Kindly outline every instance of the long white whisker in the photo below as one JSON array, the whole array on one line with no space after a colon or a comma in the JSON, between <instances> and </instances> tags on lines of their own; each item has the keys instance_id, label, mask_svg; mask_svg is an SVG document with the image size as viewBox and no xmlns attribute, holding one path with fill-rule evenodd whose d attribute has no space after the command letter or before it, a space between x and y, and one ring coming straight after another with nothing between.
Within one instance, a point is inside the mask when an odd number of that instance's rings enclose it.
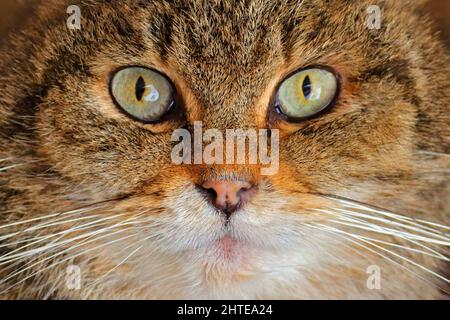
<instances>
[{"instance_id":1,"label":"long white whisker","mask_svg":"<svg viewBox=\"0 0 450 320\"><path fill-rule=\"evenodd\" d=\"M435 276L448 283L450 283L450 280L447 279L443 276L417 263L392 251L373 243L373 242L364 239L360 236L349 233L342 230L321 224L316 224L319 226L325 228L329 228L334 229L335 232L339 232L347 235L369 244L377 248L393 255L420 268L425 271Z\"/></svg>"},{"instance_id":2,"label":"long white whisker","mask_svg":"<svg viewBox=\"0 0 450 320\"><path fill-rule=\"evenodd\" d=\"M402 223L396 221L400 220L394 221L371 215L364 213L356 212L352 210L348 210L339 208L334 209L336 210L350 215L374 220L397 226L430 235L435 235L439 237L444 237L450 239L449 235L445 234L441 231L409 221L402 219L401 221L407 222L412 225L406 225Z\"/></svg>"},{"instance_id":3,"label":"long white whisker","mask_svg":"<svg viewBox=\"0 0 450 320\"><path fill-rule=\"evenodd\" d=\"M337 216L340 220L354 223L372 228L371 231L381 230L380 234L381 233L387 234L394 235L401 238L413 243L423 248L428 250L434 254L438 255L443 258L447 259L445 256L429 247L415 241L408 236L418 237L416 235L397 229L393 229L378 225L354 217L365 217L365 215L361 215L357 213L353 214L345 210L344 211L337 209L335 209L336 212L327 210L319 209L315 210L332 215ZM411 227L402 225L404 224L395 223L394 224L404 228L407 228L411 229ZM392 224L390 220L386 220L385 223ZM374 218L373 220L383 221L378 219ZM369 220L374 217L368 216ZM334 219L330 221L336 222ZM423 240L423 236L419 239ZM403 235L408 235L406 237ZM339 215L337 212L340 212ZM415 230L415 228L412 229Z\"/></svg>"},{"instance_id":4,"label":"long white whisker","mask_svg":"<svg viewBox=\"0 0 450 320\"><path fill-rule=\"evenodd\" d=\"M1 265L14 261L18 259L22 259L25 257L34 255L41 252L49 251L49 250L69 243L74 241L88 237L88 238L98 234L103 233L115 227L127 225L138 218L143 214L141 213L137 215L108 227L84 234L59 242L55 243L51 243L42 247L40 247L23 252L13 255L9 255L9 253L0 257L0 261L5 260L7 261L0 264ZM118 217L116 216L111 216L102 220L109 220ZM137 222L140 223L145 222L145 220ZM62 234L65 235L66 233Z\"/></svg>"},{"instance_id":5,"label":"long white whisker","mask_svg":"<svg viewBox=\"0 0 450 320\"><path fill-rule=\"evenodd\" d=\"M119 267L122 265L134 255L141 249L142 249L143 245L140 245L139 247L134 250L122 260L114 267L107 272L98 279L93 283L91 284L92 288L94 286L106 277L113 272ZM124 248L126 249L130 247L131 247L131 245ZM132 244L133 247L136 244Z\"/></svg>"},{"instance_id":6,"label":"long white whisker","mask_svg":"<svg viewBox=\"0 0 450 320\"><path fill-rule=\"evenodd\" d=\"M450 242L447 238L439 235L431 234L432 235L438 238L444 239L446 241L441 241L437 239L428 238L423 236L414 234L401 230L389 228L370 223L359 219L353 218L344 212L342 210L340 214L329 210L319 209L315 210L332 215L337 217L342 221L333 220L329 220L332 222L366 230L367 231L374 231L380 233L396 236L407 240L413 242L414 239L430 243L441 244L439 245L449 246ZM428 247L421 245L422 247L426 248L435 253L440 254ZM430 234L430 232L422 231L423 233ZM401 224L398 224L400 227L406 227ZM356 214L351 216L360 216Z\"/></svg>"},{"instance_id":7,"label":"long white whisker","mask_svg":"<svg viewBox=\"0 0 450 320\"><path fill-rule=\"evenodd\" d=\"M404 216L384 210L365 205L357 201L352 201L348 199L344 199L340 197L330 196L328 194L325 198L338 202L344 203L354 208L358 208L383 215L393 218L417 223L418 222L437 227L448 230L450 230L450 227L437 223L424 220L411 218L406 216Z\"/></svg>"},{"instance_id":8,"label":"long white whisker","mask_svg":"<svg viewBox=\"0 0 450 320\"><path fill-rule=\"evenodd\" d=\"M45 247L36 248L32 250L23 252L19 254L12 256L13 253L33 245L49 239L56 236L61 235L63 236L69 233L82 230L93 227L98 227L101 223L109 220L114 219L127 213L121 214L113 216L109 216L95 221L80 225L76 227L70 228L44 237L26 245L15 249L11 251L4 255L0 256L0 261L5 260L4 257L9 257L8 261L12 261L10 259L15 256L21 257L26 255L27 252L31 255L36 253L40 251L44 251L52 247L51 245L43 246ZM61 244L61 243L54 245L55 246ZM28 252L33 251L30 253Z\"/></svg>"},{"instance_id":9,"label":"long white whisker","mask_svg":"<svg viewBox=\"0 0 450 320\"><path fill-rule=\"evenodd\" d=\"M0 172L5 171L11 169L15 167L21 166L24 164L14 164L16 165L11 165L6 167L0 168Z\"/></svg>"},{"instance_id":10,"label":"long white whisker","mask_svg":"<svg viewBox=\"0 0 450 320\"><path fill-rule=\"evenodd\" d=\"M97 226L96 223L97 221L96 221L84 224L79 224L73 227L73 230L70 231L66 230L61 231L53 234L47 235L42 235L29 238L27 238L13 242L10 242L0 245L0 248L7 247L12 247L18 244L27 243L27 245L20 247L14 250L22 249L29 246L40 242L56 236L61 234L68 233L72 231L77 231L86 229L93 226ZM34 242L29 242L32 241Z\"/></svg>"},{"instance_id":11,"label":"long white whisker","mask_svg":"<svg viewBox=\"0 0 450 320\"><path fill-rule=\"evenodd\" d=\"M427 250L433 254L438 256L444 260L445 260L449 259L441 253L421 243L409 238L401 237L399 238L405 239L405 240L423 248ZM345 213L342 214L347 218L343 218L342 216L339 216L339 218L350 222L355 222L364 225L380 228L384 230L386 228L378 225L374 225L366 221L356 218L352 215L353 218L349 218L349 216ZM438 247L442 250L444 249L440 247ZM401 223L399 227L402 227ZM434 244L430 244L428 245L432 245Z\"/></svg>"},{"instance_id":12,"label":"long white whisker","mask_svg":"<svg viewBox=\"0 0 450 320\"><path fill-rule=\"evenodd\" d=\"M9 260L0 264L0 265L4 264L8 264L8 266L5 270L13 268L15 266L19 265L24 258L31 255L32 254L27 254L14 259L9 259ZM143 219L141 220L129 221L124 223L122 222L115 225L121 226L124 226L146 222L149 220L147 219ZM87 234L85 234L81 237L77 237L80 238L86 238L83 240L85 244L90 238L91 238L97 234L99 234L96 232L91 232ZM59 247L63 245L61 241L61 243L56 242L58 241L66 235L64 234L63 234L51 242L51 244L56 244L53 249ZM39 255L38 257L33 258L30 262L31 263L39 259ZM65 241L66 243L72 242L79 239L77 239L71 238L69 242ZM93 225L93 227L97 227L100 225ZM46 250L46 252L52 251L50 250ZM106 229L108 228L103 228L102 231ZM16 261L15 263L11 263L11 262ZM34 255L37 252L33 252ZM102 238L104 237L99 237Z\"/></svg>"},{"instance_id":13,"label":"long white whisker","mask_svg":"<svg viewBox=\"0 0 450 320\"><path fill-rule=\"evenodd\" d=\"M398 230L387 228L382 228L374 226L370 227L358 224L345 222L346 221L334 220L329 220L335 223L352 227L362 229L368 231L374 231L383 234L391 235L407 239L419 240L424 242L431 243L439 244L445 246L450 246L450 241L442 241L412 234L406 232L402 232Z\"/></svg>"},{"instance_id":14,"label":"long white whisker","mask_svg":"<svg viewBox=\"0 0 450 320\"><path fill-rule=\"evenodd\" d=\"M419 150L418 153L429 155L435 156L450 157L450 154L443 153L437 152L427 151L423 150Z\"/></svg>"},{"instance_id":15,"label":"long white whisker","mask_svg":"<svg viewBox=\"0 0 450 320\"><path fill-rule=\"evenodd\" d=\"M1 293L3 294L8 291L15 286L16 286L34 276L50 268L53 268L58 265L66 261L71 260L75 258L80 255L85 254L88 252L92 251L119 241L122 241L133 236L135 236L135 234L131 234L131 235L126 236L109 242L84 251L76 255L72 256L71 256L56 263L39 270L22 279L11 286L7 288L3 291ZM0 283L3 283L15 276L18 274L12 275L5 279L3 279ZM20 270L20 272L18 273L20 273L26 270ZM126 231L124 230L119 230L122 231Z\"/></svg>"},{"instance_id":16,"label":"long white whisker","mask_svg":"<svg viewBox=\"0 0 450 320\"><path fill-rule=\"evenodd\" d=\"M371 223L353 217L360 217L364 218L366 216L358 213L351 212L337 208L333 210L315 209L317 211L337 216L344 221L355 222L360 224L366 226L379 229L384 231L384 233L388 232L391 233L394 231L399 232L394 234L403 235L410 235L414 237L419 237L423 238L422 236L418 235L402 230L385 227ZM405 225L395 222L383 219L378 219L375 217L367 216L368 218L374 220L401 227L402 228L411 230L438 238L447 241L450 245L450 238L441 235L433 233L413 227Z\"/></svg>"},{"instance_id":17,"label":"long white whisker","mask_svg":"<svg viewBox=\"0 0 450 320\"><path fill-rule=\"evenodd\" d=\"M26 220L24 220L4 225L0 225L0 229L11 227L27 223L45 219L53 217L62 215L66 215L74 213L81 213L100 208L103 206L99 206L97 207L88 207L76 209L64 212L60 212L48 215L38 217ZM4 237L0 237L0 241L2 238Z\"/></svg>"},{"instance_id":18,"label":"long white whisker","mask_svg":"<svg viewBox=\"0 0 450 320\"><path fill-rule=\"evenodd\" d=\"M363 239L380 243L399 248L409 251L410 251L423 254L432 257L440 259L446 261L450 261L450 259L440 254L435 254L427 252L422 250L409 247L389 242L378 239L373 238L361 235L357 235Z\"/></svg>"},{"instance_id":19,"label":"long white whisker","mask_svg":"<svg viewBox=\"0 0 450 320\"><path fill-rule=\"evenodd\" d=\"M332 227L324 226L320 228L314 225L306 225L316 229L332 233L341 237L357 245L362 247L371 252L389 261L413 274L419 278L423 281L433 286L437 285L422 276L416 272L385 255L369 247L352 239L355 239L354 235L341 231L343 230L337 229ZM445 292L446 292L443 288L439 288ZM348 236L344 236L343 234L348 234Z\"/></svg>"},{"instance_id":20,"label":"long white whisker","mask_svg":"<svg viewBox=\"0 0 450 320\"><path fill-rule=\"evenodd\" d=\"M91 219L94 218L102 216L100 215L102 214L97 214L95 215L83 216L71 219L61 219L55 222L49 222L44 224L40 224L36 226L30 227L24 230L23 232L30 232L45 228L52 227L69 223L74 222Z\"/></svg>"},{"instance_id":21,"label":"long white whisker","mask_svg":"<svg viewBox=\"0 0 450 320\"><path fill-rule=\"evenodd\" d=\"M76 245L72 246L67 249L66 249L48 257L41 260L21 270L19 270L14 273L10 275L6 278L1 280L0 283L6 282L6 281L15 276L35 266L40 263L47 261L56 257L64 253L91 242L100 240L100 239L126 231L131 228L132 227L123 229L110 233L108 233L105 235L89 240L88 239L94 235L104 232L104 230L108 230L112 228L106 228L101 230L97 230L96 232L89 233L90 236L82 242ZM75 239L70 239L73 240Z\"/></svg>"}]
</instances>

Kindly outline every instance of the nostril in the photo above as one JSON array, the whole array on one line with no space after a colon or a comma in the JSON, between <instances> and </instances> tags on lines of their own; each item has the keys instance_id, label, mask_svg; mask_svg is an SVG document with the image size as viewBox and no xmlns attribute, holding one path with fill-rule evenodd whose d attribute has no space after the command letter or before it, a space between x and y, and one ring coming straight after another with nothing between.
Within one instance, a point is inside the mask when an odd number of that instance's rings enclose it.
<instances>
[{"instance_id":1,"label":"nostril","mask_svg":"<svg viewBox=\"0 0 450 320\"><path fill-rule=\"evenodd\" d=\"M234 212L241 207L243 202L247 201L253 192L249 192L254 188L249 182L241 181L212 180L211 181L207 181L198 187L203 190L214 206L223 212L228 217Z\"/></svg>"},{"instance_id":2,"label":"nostril","mask_svg":"<svg viewBox=\"0 0 450 320\"><path fill-rule=\"evenodd\" d=\"M253 186L248 183L247 184L243 184L238 192L239 193L245 192L251 189Z\"/></svg>"},{"instance_id":3,"label":"nostril","mask_svg":"<svg viewBox=\"0 0 450 320\"><path fill-rule=\"evenodd\" d=\"M203 189L210 200L215 201L215 200L217 197L217 192L212 188L208 188L208 189L201 187Z\"/></svg>"}]
</instances>

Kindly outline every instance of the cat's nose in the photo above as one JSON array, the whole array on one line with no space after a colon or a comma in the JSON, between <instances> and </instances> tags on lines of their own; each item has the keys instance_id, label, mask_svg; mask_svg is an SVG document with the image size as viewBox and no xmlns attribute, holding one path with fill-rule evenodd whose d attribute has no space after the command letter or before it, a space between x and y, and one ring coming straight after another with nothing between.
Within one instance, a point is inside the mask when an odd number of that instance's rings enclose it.
<instances>
[{"instance_id":1,"label":"cat's nose","mask_svg":"<svg viewBox=\"0 0 450 320\"><path fill-rule=\"evenodd\" d=\"M215 180L210 181L203 182L202 188L207 191L214 206L217 208L229 218L236 210L240 208L245 201L247 201L254 192L255 186L248 182L244 181L235 181Z\"/></svg>"}]
</instances>

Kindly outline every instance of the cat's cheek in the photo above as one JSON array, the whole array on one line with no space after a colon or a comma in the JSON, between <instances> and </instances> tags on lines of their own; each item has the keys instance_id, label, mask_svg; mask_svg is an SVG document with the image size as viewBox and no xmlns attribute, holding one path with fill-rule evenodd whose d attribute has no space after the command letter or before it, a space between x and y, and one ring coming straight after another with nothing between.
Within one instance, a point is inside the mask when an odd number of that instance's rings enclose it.
<instances>
[{"instance_id":1,"label":"cat's cheek","mask_svg":"<svg viewBox=\"0 0 450 320\"><path fill-rule=\"evenodd\" d=\"M154 179L170 162L170 152L171 148L170 135L155 135L142 129L133 130L128 127L111 122L100 117L96 114L80 110L77 115L69 108L63 108L50 103L41 110L37 124L37 137L40 143L36 151L40 159L63 176L97 192L108 194L116 194L137 192L140 186Z\"/></svg>"}]
</instances>

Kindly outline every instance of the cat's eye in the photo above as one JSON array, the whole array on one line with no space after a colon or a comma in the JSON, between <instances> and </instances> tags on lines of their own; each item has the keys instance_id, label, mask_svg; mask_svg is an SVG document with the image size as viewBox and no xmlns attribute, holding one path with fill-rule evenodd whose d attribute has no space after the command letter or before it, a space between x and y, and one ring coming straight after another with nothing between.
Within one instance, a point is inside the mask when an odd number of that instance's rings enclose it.
<instances>
[{"instance_id":1,"label":"cat's eye","mask_svg":"<svg viewBox=\"0 0 450 320\"><path fill-rule=\"evenodd\" d=\"M115 101L123 111L133 118L146 123L158 122L172 109L175 103L174 96L174 89L170 81L165 76L158 72L147 68L139 67L130 67L119 70L112 78L110 85L111 93Z\"/></svg>"},{"instance_id":2,"label":"cat's eye","mask_svg":"<svg viewBox=\"0 0 450 320\"><path fill-rule=\"evenodd\" d=\"M319 114L332 104L337 95L338 89L338 80L336 76L333 72L320 68L309 68L297 72L291 75L282 82L278 89L275 102L275 107L278 112L285 115L288 119L296 121L308 118Z\"/></svg>"}]
</instances>

